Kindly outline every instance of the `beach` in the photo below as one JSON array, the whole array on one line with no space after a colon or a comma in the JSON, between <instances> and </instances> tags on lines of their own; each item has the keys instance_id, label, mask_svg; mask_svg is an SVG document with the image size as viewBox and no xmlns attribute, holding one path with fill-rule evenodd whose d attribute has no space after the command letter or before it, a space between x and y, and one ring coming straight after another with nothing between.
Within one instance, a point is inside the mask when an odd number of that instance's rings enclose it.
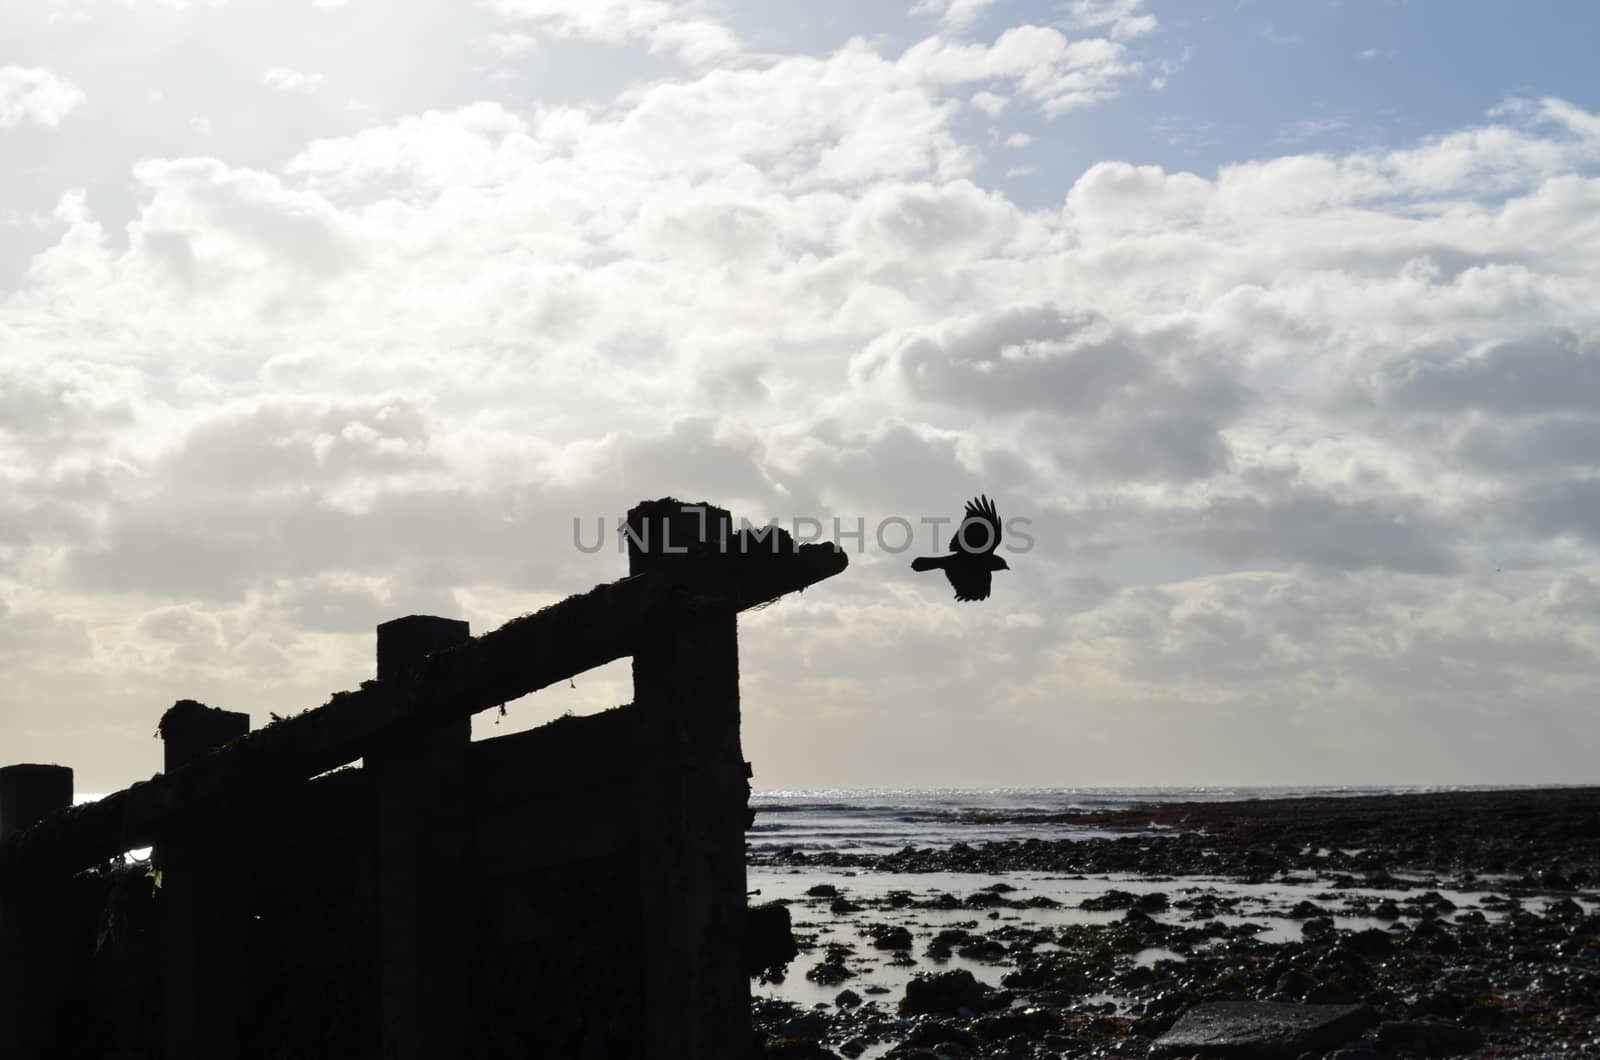
<instances>
[{"instance_id":1,"label":"beach","mask_svg":"<svg viewBox=\"0 0 1600 1060\"><path fill-rule=\"evenodd\" d=\"M1379 1057L1600 1055L1600 788L1249 793L1035 793L882 798L757 799L748 873L754 901L787 909L799 953L753 985L756 1033L769 1056L875 1058L1179 1056L1188 1015L1219 1003L1262 1002L1342 1020L1311 1048L1220 1046L1211 1055ZM897 830L914 841L894 847Z\"/></svg>"}]
</instances>

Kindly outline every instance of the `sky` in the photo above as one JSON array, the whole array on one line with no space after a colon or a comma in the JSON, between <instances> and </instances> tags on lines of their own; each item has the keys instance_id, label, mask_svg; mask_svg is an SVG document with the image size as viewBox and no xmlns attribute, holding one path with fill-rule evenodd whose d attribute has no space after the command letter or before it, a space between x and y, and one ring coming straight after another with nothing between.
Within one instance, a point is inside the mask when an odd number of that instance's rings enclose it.
<instances>
[{"instance_id":1,"label":"sky","mask_svg":"<svg viewBox=\"0 0 1600 1060\"><path fill-rule=\"evenodd\" d=\"M372 676L375 624L411 612L466 618L477 632L625 573L625 556L576 548L573 529L663 494L711 501L753 521L951 518L983 492L1033 537L982 604L956 603L938 574L912 574L907 553L851 541L847 573L740 620L744 745L758 788L1595 782L1600 740L1600 84L1591 70L1600 6L1585 3L844 0L32 0L0 10L0 761L73 765L80 791L111 791L160 769L156 719L178 697L268 717L308 709ZM480 738L629 701L625 660L477 719Z\"/></svg>"}]
</instances>

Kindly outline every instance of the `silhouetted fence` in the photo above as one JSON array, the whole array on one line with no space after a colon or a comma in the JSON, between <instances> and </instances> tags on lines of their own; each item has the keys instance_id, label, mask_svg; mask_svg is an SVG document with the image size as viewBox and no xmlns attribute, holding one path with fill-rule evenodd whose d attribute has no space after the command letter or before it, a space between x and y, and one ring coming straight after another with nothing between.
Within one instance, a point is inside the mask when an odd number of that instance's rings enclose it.
<instances>
[{"instance_id":1,"label":"silhouetted fence","mask_svg":"<svg viewBox=\"0 0 1600 1060\"><path fill-rule=\"evenodd\" d=\"M161 718L166 770L149 781L74 809L70 768L34 764L0 768L0 1058L110 1057L185 1060L309 1057L741 1058L750 1051L744 848L749 789L740 741L736 614L841 572L847 558L830 544L796 547L785 537L734 534L726 511L667 500L638 505L628 516L629 576L472 638L465 622L417 615L378 626L377 678L314 709L249 732L249 718L182 700ZM624 656L633 656L632 704L473 744L470 716ZM122 853L154 845L152 864L124 865Z\"/></svg>"}]
</instances>

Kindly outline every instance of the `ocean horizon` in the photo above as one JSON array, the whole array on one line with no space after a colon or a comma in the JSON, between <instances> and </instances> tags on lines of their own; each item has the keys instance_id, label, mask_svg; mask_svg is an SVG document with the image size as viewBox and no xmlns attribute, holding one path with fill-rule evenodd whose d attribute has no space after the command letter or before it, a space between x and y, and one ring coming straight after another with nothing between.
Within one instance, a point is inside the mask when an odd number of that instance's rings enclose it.
<instances>
[{"instance_id":1,"label":"ocean horizon","mask_svg":"<svg viewBox=\"0 0 1600 1060\"><path fill-rule=\"evenodd\" d=\"M909 846L924 847L1034 838L1077 839L1113 834L1108 830L1063 823L1058 816L1071 811L1121 811L1143 804L1181 802L1212 803L1244 800L1313 797L1354 797L1420 793L1529 790L1586 786L1570 784L1513 784L1437 785L1257 785L1026 787L954 788L780 789L753 791L750 801L756 819L747 834L747 851L755 857L790 850L812 853L881 853Z\"/></svg>"}]
</instances>

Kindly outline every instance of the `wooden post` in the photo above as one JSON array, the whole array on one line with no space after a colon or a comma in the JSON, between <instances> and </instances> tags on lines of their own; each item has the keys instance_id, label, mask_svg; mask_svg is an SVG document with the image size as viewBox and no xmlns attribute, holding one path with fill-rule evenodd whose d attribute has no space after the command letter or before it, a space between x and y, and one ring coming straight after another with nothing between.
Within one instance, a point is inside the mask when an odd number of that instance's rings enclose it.
<instances>
[{"instance_id":1,"label":"wooden post","mask_svg":"<svg viewBox=\"0 0 1600 1060\"><path fill-rule=\"evenodd\" d=\"M471 789L469 781L470 717L461 717L427 729L404 734L365 754L365 768L373 774L377 813L378 909L382 1060L441 1060L470 1054L470 991L474 935ZM429 616L409 616L377 626L377 665L379 682L401 682L427 654L464 643L471 639L467 622Z\"/></svg>"},{"instance_id":2,"label":"wooden post","mask_svg":"<svg viewBox=\"0 0 1600 1060\"><path fill-rule=\"evenodd\" d=\"M71 967L69 911L63 900L62 888L42 881L0 891L0 1057L46 1058L55 1055L60 1019ZM28 828L55 812L72 806L73 776L70 767L24 764L0 768L0 837Z\"/></svg>"},{"instance_id":3,"label":"wooden post","mask_svg":"<svg viewBox=\"0 0 1600 1060\"><path fill-rule=\"evenodd\" d=\"M249 809L234 809L200 815L157 844L156 861L160 867L165 1051L167 1060L235 1060L239 1054L249 915L248 881L241 835L252 830L236 815ZM164 766L168 773L250 731L249 715L211 708L191 700L181 700L164 714L158 727L164 742Z\"/></svg>"},{"instance_id":4,"label":"wooden post","mask_svg":"<svg viewBox=\"0 0 1600 1060\"><path fill-rule=\"evenodd\" d=\"M744 855L746 780L740 733L736 608L694 610L684 606L636 649L633 661L634 697L644 735L640 841L640 877L645 975L645 1037L654 1060L711 1060L748 1055L751 1036L749 982L745 964L746 881ZM638 505L628 514L630 574L667 569L704 552L733 546L729 512L709 506L659 500Z\"/></svg>"},{"instance_id":5,"label":"wooden post","mask_svg":"<svg viewBox=\"0 0 1600 1060\"><path fill-rule=\"evenodd\" d=\"M248 714L212 708L193 700L180 700L165 712L159 725L159 731L164 743L164 771L169 773L236 738L243 736L251 730Z\"/></svg>"}]
</instances>

